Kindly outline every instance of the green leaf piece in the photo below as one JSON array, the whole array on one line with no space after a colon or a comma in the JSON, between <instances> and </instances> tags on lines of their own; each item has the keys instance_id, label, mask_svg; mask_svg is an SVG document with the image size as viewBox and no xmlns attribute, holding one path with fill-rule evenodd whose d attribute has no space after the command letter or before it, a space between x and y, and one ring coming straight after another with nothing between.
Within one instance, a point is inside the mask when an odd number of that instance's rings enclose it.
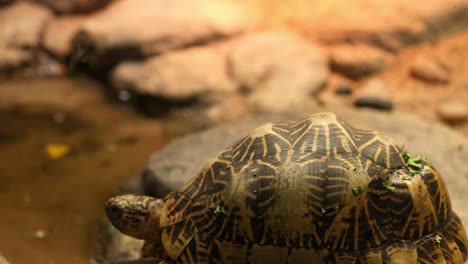
<instances>
[{"instance_id":1,"label":"green leaf piece","mask_svg":"<svg viewBox=\"0 0 468 264\"><path fill-rule=\"evenodd\" d=\"M415 169L411 167L409 167L408 169L410 172L412 176L413 174L413 176L421 171L419 169Z\"/></svg>"},{"instance_id":2,"label":"green leaf piece","mask_svg":"<svg viewBox=\"0 0 468 264\"><path fill-rule=\"evenodd\" d=\"M416 155L418 156L412 158L413 161L416 162L417 162L421 161L422 157L421 154Z\"/></svg>"},{"instance_id":3,"label":"green leaf piece","mask_svg":"<svg viewBox=\"0 0 468 264\"><path fill-rule=\"evenodd\" d=\"M352 189L352 193L357 196L358 195L361 193L362 193L362 188L361 186L357 186L353 188Z\"/></svg>"},{"instance_id":4,"label":"green leaf piece","mask_svg":"<svg viewBox=\"0 0 468 264\"><path fill-rule=\"evenodd\" d=\"M394 192L396 189L396 187L394 187L392 182L387 182L385 183L384 184L384 188L392 192Z\"/></svg>"},{"instance_id":5,"label":"green leaf piece","mask_svg":"<svg viewBox=\"0 0 468 264\"><path fill-rule=\"evenodd\" d=\"M406 162L408 162L408 165L419 168L422 168L423 165L421 163L417 163L415 160L411 159L410 159Z\"/></svg>"},{"instance_id":6,"label":"green leaf piece","mask_svg":"<svg viewBox=\"0 0 468 264\"><path fill-rule=\"evenodd\" d=\"M214 209L214 213L217 214L221 213L226 214L226 213L225 209L220 205L219 204L215 205Z\"/></svg>"},{"instance_id":7,"label":"green leaf piece","mask_svg":"<svg viewBox=\"0 0 468 264\"><path fill-rule=\"evenodd\" d=\"M418 154L417 156L412 156L409 152L405 151L403 151L403 156L408 165L405 167L409 170L412 175L414 175L420 172L426 162L422 156L423 155Z\"/></svg>"},{"instance_id":8,"label":"green leaf piece","mask_svg":"<svg viewBox=\"0 0 468 264\"><path fill-rule=\"evenodd\" d=\"M443 238L438 235L437 234L434 238L435 242L436 240L436 243L440 244L438 243L441 243L442 239Z\"/></svg>"}]
</instances>

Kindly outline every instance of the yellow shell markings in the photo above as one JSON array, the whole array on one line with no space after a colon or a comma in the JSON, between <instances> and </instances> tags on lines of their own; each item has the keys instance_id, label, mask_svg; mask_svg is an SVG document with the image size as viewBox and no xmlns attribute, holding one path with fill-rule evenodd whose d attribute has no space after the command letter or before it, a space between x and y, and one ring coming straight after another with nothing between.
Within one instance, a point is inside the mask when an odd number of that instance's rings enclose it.
<instances>
[{"instance_id":1,"label":"yellow shell markings","mask_svg":"<svg viewBox=\"0 0 468 264\"><path fill-rule=\"evenodd\" d=\"M171 258L178 263L285 263L425 263L437 259L449 262L467 258L467 239L460 221L452 211L446 188L439 173L427 165L419 174L408 180L406 176L410 172L404 168L405 162L402 151L392 140L372 131L354 129L334 114L321 112L296 122L281 122L269 123L259 127L208 162L196 176L182 188L165 198L164 215L161 219L163 245ZM223 213L214 213L213 204L221 206ZM440 242L433 242L436 234L441 236ZM430 242L436 243L440 249L434 249ZM359 185L360 192L352 192ZM444 231L439 234L435 230Z\"/></svg>"}]
</instances>

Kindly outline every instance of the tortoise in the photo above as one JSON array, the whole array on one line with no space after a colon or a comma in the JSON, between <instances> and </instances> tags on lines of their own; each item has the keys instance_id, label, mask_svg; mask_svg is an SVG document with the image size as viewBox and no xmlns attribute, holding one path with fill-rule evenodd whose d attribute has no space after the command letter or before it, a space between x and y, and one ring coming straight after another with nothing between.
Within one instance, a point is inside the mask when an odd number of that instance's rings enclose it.
<instances>
[{"instance_id":1,"label":"tortoise","mask_svg":"<svg viewBox=\"0 0 468 264\"><path fill-rule=\"evenodd\" d=\"M111 198L106 204L106 212L113 225L123 233L148 242L145 246L149 255L161 257L162 263L371 263L464 263L468 257L468 240L463 224L452 208L445 184L439 172L426 160L419 155L412 155L378 132L353 128L334 113L318 113L296 122L276 122L262 125L206 163L198 174L178 190L169 194L163 199L128 194Z\"/></svg>"}]
</instances>

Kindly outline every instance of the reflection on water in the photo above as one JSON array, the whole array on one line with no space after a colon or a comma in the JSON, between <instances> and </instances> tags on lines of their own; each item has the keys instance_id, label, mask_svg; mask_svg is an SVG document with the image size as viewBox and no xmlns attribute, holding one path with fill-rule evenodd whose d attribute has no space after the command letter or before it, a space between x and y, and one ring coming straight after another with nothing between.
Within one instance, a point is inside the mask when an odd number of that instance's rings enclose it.
<instances>
[{"instance_id":1,"label":"reflection on water","mask_svg":"<svg viewBox=\"0 0 468 264\"><path fill-rule=\"evenodd\" d=\"M124 179L138 174L143 167L150 153L158 149L172 137L161 121L146 119L129 111L112 106L104 100L94 100L94 106L87 103L86 107L63 111L44 108L38 110L34 107L14 107L2 108L0 115L0 205L2 211L0 219L0 251L11 263L89 263L90 255L93 246L91 242L98 220L104 216L102 204ZM47 153L45 148L47 144L62 144L70 147L70 152L64 156L53 160ZM56 81L52 81L8 83L8 87L14 86L19 90L25 90L32 86L43 86L45 93L50 85L57 85ZM77 86L76 82L63 80L60 85Z\"/></svg>"}]
</instances>

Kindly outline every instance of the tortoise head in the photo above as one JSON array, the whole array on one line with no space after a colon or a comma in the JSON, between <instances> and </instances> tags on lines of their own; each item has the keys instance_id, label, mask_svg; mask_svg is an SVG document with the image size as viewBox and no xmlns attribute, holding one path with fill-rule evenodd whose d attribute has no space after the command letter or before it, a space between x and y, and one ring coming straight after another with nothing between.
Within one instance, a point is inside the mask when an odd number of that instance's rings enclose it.
<instances>
[{"instance_id":1,"label":"tortoise head","mask_svg":"<svg viewBox=\"0 0 468 264\"><path fill-rule=\"evenodd\" d=\"M138 196L129 194L114 197L108 200L105 207L107 216L111 223L120 231L125 234L135 238L150 241L160 238L159 222L164 202L160 199L156 199L148 196Z\"/></svg>"}]
</instances>

